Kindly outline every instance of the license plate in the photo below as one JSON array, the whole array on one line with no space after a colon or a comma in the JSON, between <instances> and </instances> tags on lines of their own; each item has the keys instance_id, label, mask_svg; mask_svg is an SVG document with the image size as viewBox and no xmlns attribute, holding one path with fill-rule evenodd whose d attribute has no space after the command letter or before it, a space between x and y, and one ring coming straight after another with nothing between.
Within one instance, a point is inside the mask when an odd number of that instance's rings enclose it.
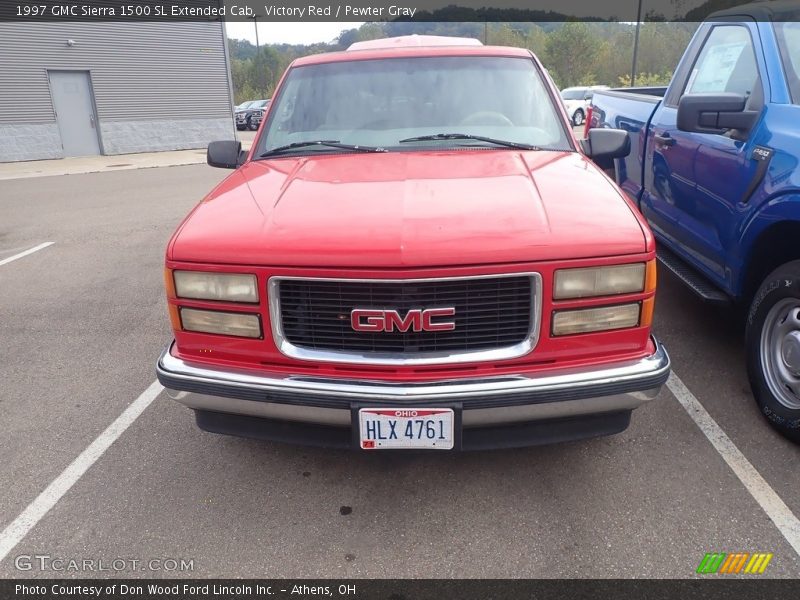
<instances>
[{"instance_id":1,"label":"license plate","mask_svg":"<svg viewBox=\"0 0 800 600\"><path fill-rule=\"evenodd\" d=\"M454 410L447 408L360 408L359 413L360 443L362 449L439 449L448 450L454 448Z\"/></svg>"}]
</instances>

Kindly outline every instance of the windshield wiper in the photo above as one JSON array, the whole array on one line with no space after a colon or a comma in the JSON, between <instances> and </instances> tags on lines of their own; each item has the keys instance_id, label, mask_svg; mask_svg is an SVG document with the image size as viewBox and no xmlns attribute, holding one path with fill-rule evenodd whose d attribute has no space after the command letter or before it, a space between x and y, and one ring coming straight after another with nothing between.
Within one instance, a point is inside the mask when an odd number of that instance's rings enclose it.
<instances>
[{"instance_id":1,"label":"windshield wiper","mask_svg":"<svg viewBox=\"0 0 800 600\"><path fill-rule=\"evenodd\" d=\"M512 148L528 150L540 150L537 146L488 137L478 135L474 135L462 133L440 133L436 134L413 137L402 139L397 143L405 143L423 141L452 140L473 140Z\"/></svg>"},{"instance_id":2,"label":"windshield wiper","mask_svg":"<svg viewBox=\"0 0 800 600\"><path fill-rule=\"evenodd\" d=\"M271 156L278 155L287 151L300 148L314 146L322 146L336 148L350 151L363 152L387 152L386 148L356 145L342 143L338 140L311 140L309 141L300 141L277 147L260 154L257 158L265 158Z\"/></svg>"}]
</instances>

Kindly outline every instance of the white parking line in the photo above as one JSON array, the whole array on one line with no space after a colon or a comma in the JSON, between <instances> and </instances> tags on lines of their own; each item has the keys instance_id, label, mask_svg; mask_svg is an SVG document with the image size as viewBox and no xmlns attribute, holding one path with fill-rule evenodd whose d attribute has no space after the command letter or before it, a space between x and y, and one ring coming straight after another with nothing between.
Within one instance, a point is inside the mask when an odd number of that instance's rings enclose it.
<instances>
[{"instance_id":1,"label":"white parking line","mask_svg":"<svg viewBox=\"0 0 800 600\"><path fill-rule=\"evenodd\" d=\"M797 554L800 555L800 521L740 451L675 373L671 372L666 385L689 415L753 497L759 504ZM47 487L0 535L0 563L21 542L30 531L143 412L156 398L164 388L158 381L154 382L54 480Z\"/></svg>"},{"instance_id":2,"label":"white parking line","mask_svg":"<svg viewBox=\"0 0 800 600\"><path fill-rule=\"evenodd\" d=\"M735 445L732 441L680 379L673 371L667 382L667 386L689 415L753 497L759 504L798 555L800 555L800 521Z\"/></svg>"},{"instance_id":3,"label":"white parking line","mask_svg":"<svg viewBox=\"0 0 800 600\"><path fill-rule=\"evenodd\" d=\"M0 266L4 265L31 254L54 244L54 242L45 242L34 247L5 259L0 260Z\"/></svg>"},{"instance_id":4,"label":"white parking line","mask_svg":"<svg viewBox=\"0 0 800 600\"><path fill-rule=\"evenodd\" d=\"M155 381L104 431L34 500L27 507L0 535L0 563L9 553L67 492L141 414L155 399L164 388L158 381Z\"/></svg>"}]
</instances>

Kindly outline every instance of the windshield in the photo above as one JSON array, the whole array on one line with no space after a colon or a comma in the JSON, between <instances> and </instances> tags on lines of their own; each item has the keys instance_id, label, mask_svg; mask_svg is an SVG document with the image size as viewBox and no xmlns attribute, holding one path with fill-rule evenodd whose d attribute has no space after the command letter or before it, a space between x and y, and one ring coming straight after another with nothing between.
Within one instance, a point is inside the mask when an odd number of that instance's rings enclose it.
<instances>
[{"instance_id":1,"label":"windshield","mask_svg":"<svg viewBox=\"0 0 800 600\"><path fill-rule=\"evenodd\" d=\"M401 151L472 146L497 149L502 146L473 139L434 139L399 142L408 138L454 133L495 138L545 149L572 150L565 129L546 90L543 80L530 59L518 58L470 56L401 58L338 62L296 67L289 72L274 103L257 151L261 154L275 148L312 140L329 140L343 144L369 146ZM293 149L292 154L344 151L330 146L316 145Z\"/></svg>"},{"instance_id":2,"label":"windshield","mask_svg":"<svg viewBox=\"0 0 800 600\"><path fill-rule=\"evenodd\" d=\"M561 91L561 99L568 100L580 100L584 99L585 94L587 90L581 89L575 89L569 90L570 89Z\"/></svg>"}]
</instances>

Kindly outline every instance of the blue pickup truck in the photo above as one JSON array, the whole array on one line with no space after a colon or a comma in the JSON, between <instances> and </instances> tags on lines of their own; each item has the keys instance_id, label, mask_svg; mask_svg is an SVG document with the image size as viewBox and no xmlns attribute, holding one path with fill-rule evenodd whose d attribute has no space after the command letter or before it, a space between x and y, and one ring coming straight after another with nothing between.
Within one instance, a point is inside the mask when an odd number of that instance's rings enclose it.
<instances>
[{"instance_id":1,"label":"blue pickup truck","mask_svg":"<svg viewBox=\"0 0 800 600\"><path fill-rule=\"evenodd\" d=\"M716 13L699 26L667 88L636 88L596 90L592 102L589 127L625 129L630 136L631 154L615 161L614 174L622 189L637 203L656 235L661 263L706 301L740 306L744 321L748 373L755 399L769 422L790 439L800 442L800 167L800 8L797 3L770 2L744 6Z\"/></svg>"}]
</instances>

